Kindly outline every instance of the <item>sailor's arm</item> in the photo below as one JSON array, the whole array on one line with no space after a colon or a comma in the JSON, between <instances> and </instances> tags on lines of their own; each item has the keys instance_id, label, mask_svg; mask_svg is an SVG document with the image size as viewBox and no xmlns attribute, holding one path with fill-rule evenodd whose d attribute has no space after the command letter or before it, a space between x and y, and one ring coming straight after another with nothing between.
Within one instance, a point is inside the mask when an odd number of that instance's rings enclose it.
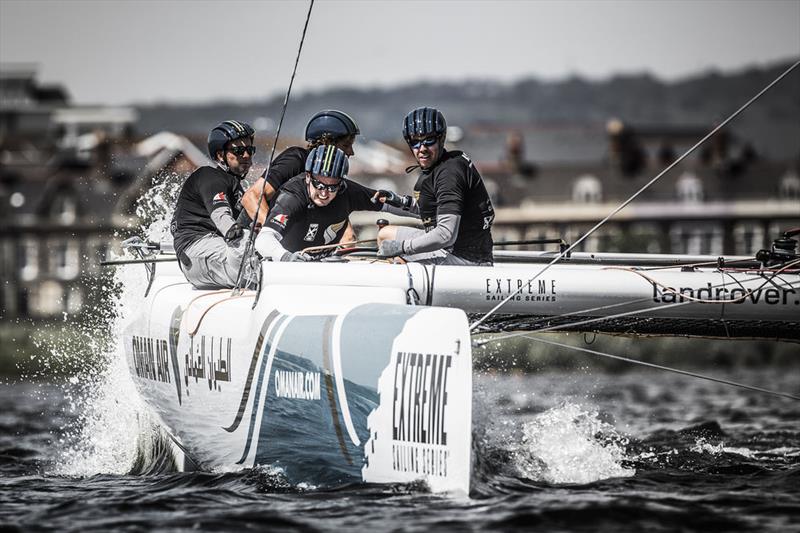
<instances>
[{"instance_id":1,"label":"sailor's arm","mask_svg":"<svg viewBox=\"0 0 800 533\"><path fill-rule=\"evenodd\" d=\"M394 257L402 255L411 255L426 252L430 252L451 247L456 243L461 216L452 214L438 215L437 225L428 232L412 239L396 240L396 227L389 226L382 229L379 235L379 244L378 257Z\"/></svg>"},{"instance_id":2,"label":"sailor's arm","mask_svg":"<svg viewBox=\"0 0 800 533\"><path fill-rule=\"evenodd\" d=\"M269 209L267 201L272 199L276 192L270 183L264 183L263 177L257 179L255 183L246 190L241 201L243 208L250 220L252 220L257 210L259 213L258 222L263 225ZM261 197L261 205L259 209L259 197ZM263 186L263 197L261 194Z\"/></svg>"},{"instance_id":3,"label":"sailor's arm","mask_svg":"<svg viewBox=\"0 0 800 533\"><path fill-rule=\"evenodd\" d=\"M281 261L286 254L291 254L279 243L283 236L272 228L264 228L255 239L255 249L262 257L272 259L272 261Z\"/></svg>"},{"instance_id":4,"label":"sailor's arm","mask_svg":"<svg viewBox=\"0 0 800 533\"><path fill-rule=\"evenodd\" d=\"M429 252L451 247L455 244L457 237L460 224L461 216L453 214L440 215L437 219L437 225L428 232L415 238L402 241L403 254L409 255L418 253Z\"/></svg>"},{"instance_id":5,"label":"sailor's arm","mask_svg":"<svg viewBox=\"0 0 800 533\"><path fill-rule=\"evenodd\" d=\"M415 199L409 195L401 196L389 190L377 190L371 198L372 203L376 204L381 202L382 206L381 211L399 216L408 217L419 218L419 208Z\"/></svg>"},{"instance_id":6,"label":"sailor's arm","mask_svg":"<svg viewBox=\"0 0 800 533\"><path fill-rule=\"evenodd\" d=\"M206 179L199 186L198 191L211 220L216 227L221 236L227 239L237 236L241 236L241 227L237 225L228 202L227 197L231 192L224 180L212 179Z\"/></svg>"},{"instance_id":7,"label":"sailor's arm","mask_svg":"<svg viewBox=\"0 0 800 533\"><path fill-rule=\"evenodd\" d=\"M281 243L288 226L305 207L293 194L281 193L278 197L267 221L255 241L255 249L263 258L269 258L273 261L305 261L311 258L300 251L294 252L288 251Z\"/></svg>"}]
</instances>

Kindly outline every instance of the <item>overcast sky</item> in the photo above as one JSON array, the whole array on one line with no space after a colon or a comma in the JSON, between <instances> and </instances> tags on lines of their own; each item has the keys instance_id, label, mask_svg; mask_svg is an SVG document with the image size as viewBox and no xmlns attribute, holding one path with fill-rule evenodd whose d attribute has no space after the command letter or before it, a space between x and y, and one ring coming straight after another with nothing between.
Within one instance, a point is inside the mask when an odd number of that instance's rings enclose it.
<instances>
[{"instance_id":1,"label":"overcast sky","mask_svg":"<svg viewBox=\"0 0 800 533\"><path fill-rule=\"evenodd\" d=\"M650 72L668 81L712 67L726 70L800 57L800 0L772 1L543 1L317 1L314 7L294 89L301 92L333 86L392 86L420 80L495 79L509 81L529 76L555 80L575 73L595 80L615 73ZM41 82L63 82L77 103L194 102L221 99L259 99L286 91L308 6L304 1L240 1L0 0L0 62L36 62Z\"/></svg>"}]
</instances>

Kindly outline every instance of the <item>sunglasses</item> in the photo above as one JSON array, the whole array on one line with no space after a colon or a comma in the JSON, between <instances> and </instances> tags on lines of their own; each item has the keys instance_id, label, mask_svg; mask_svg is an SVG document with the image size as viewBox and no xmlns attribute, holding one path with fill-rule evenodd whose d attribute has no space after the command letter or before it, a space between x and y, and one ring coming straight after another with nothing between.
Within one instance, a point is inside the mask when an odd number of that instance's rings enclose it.
<instances>
[{"instance_id":1,"label":"sunglasses","mask_svg":"<svg viewBox=\"0 0 800 533\"><path fill-rule=\"evenodd\" d=\"M228 151L238 157L242 156L246 153L252 156L256 151L256 146L236 146L228 149Z\"/></svg>"},{"instance_id":2,"label":"sunglasses","mask_svg":"<svg viewBox=\"0 0 800 533\"><path fill-rule=\"evenodd\" d=\"M346 188L346 182L342 180L335 184L326 184L311 176L310 179L312 186L316 189L320 191L326 190L330 193L336 193L341 191Z\"/></svg>"},{"instance_id":3,"label":"sunglasses","mask_svg":"<svg viewBox=\"0 0 800 533\"><path fill-rule=\"evenodd\" d=\"M427 147L432 146L438 142L438 137L431 137L415 141L411 139L408 143L412 149L418 149L423 145Z\"/></svg>"}]
</instances>

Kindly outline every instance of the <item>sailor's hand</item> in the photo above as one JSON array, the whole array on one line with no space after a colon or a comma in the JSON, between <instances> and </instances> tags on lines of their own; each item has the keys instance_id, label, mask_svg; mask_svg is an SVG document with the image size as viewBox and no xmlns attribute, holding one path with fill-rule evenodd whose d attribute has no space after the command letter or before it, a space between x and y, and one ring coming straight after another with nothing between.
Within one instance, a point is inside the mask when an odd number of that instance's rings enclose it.
<instances>
[{"instance_id":1,"label":"sailor's hand","mask_svg":"<svg viewBox=\"0 0 800 533\"><path fill-rule=\"evenodd\" d=\"M403 249L403 241L399 240L385 240L380 243L379 248L377 253L378 257L394 257L402 255L405 253Z\"/></svg>"},{"instance_id":2,"label":"sailor's hand","mask_svg":"<svg viewBox=\"0 0 800 533\"><path fill-rule=\"evenodd\" d=\"M401 208L406 210L410 209L413 203L412 197L407 195L401 196L389 190L378 190L371 199L372 203L376 203L381 202L397 208Z\"/></svg>"},{"instance_id":3,"label":"sailor's hand","mask_svg":"<svg viewBox=\"0 0 800 533\"><path fill-rule=\"evenodd\" d=\"M224 236L224 240L230 242L230 241L238 239L242 237L244 233L244 229L238 223L234 223L228 230Z\"/></svg>"},{"instance_id":4,"label":"sailor's hand","mask_svg":"<svg viewBox=\"0 0 800 533\"><path fill-rule=\"evenodd\" d=\"M314 260L310 255L305 253L301 251L291 252L286 252L281 258L281 262L306 262Z\"/></svg>"}]
</instances>

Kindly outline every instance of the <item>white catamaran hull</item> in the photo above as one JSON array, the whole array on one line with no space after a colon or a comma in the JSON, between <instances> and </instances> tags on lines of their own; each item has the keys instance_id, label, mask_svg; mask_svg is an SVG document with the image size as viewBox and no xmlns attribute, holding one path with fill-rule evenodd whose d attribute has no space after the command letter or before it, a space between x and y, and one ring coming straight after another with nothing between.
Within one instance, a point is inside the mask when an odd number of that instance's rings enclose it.
<instances>
[{"instance_id":1,"label":"white catamaran hull","mask_svg":"<svg viewBox=\"0 0 800 533\"><path fill-rule=\"evenodd\" d=\"M434 491L469 491L471 439L471 347L466 315L460 310L407 306L404 291L390 288L320 287L266 287L254 310L255 292L232 298L230 291L197 291L180 277L158 276L140 316L125 330L123 343L136 386L192 460L202 468L229 470L260 464L279 468L290 482L329 487L354 482L407 482L424 479Z\"/></svg>"},{"instance_id":2,"label":"white catamaran hull","mask_svg":"<svg viewBox=\"0 0 800 533\"><path fill-rule=\"evenodd\" d=\"M138 317L124 331L124 343L130 369L138 388L191 460L202 468L227 469L267 464L281 469L290 482L324 487L357 481L402 482L424 479L437 491L469 491L471 436L471 343L467 314L483 314L519 290L484 329L566 329L798 339L800 332L800 277L798 273L708 268L639 270L599 265L555 265L531 282L542 265L503 264L492 267L440 267L355 261L339 263L263 263L263 290L234 296L230 290L198 291L189 286L173 262L160 270Z\"/></svg>"}]
</instances>

